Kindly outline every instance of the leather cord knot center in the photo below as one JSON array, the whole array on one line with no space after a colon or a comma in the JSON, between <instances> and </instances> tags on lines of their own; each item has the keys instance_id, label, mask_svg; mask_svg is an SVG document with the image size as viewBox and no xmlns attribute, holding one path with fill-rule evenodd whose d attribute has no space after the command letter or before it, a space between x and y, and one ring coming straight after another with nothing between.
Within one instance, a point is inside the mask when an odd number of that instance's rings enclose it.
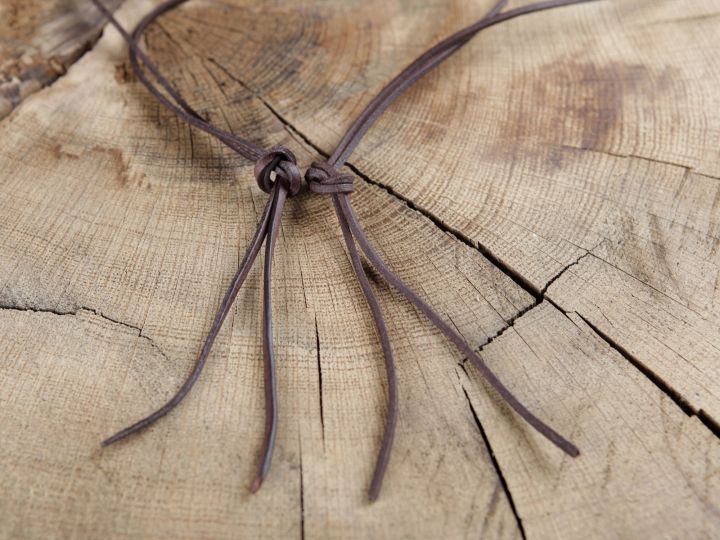
<instances>
[{"instance_id":1,"label":"leather cord knot center","mask_svg":"<svg viewBox=\"0 0 720 540\"><path fill-rule=\"evenodd\" d=\"M330 194L350 193L354 191L354 175L341 172L327 162L313 162L306 172L305 178L311 193Z\"/></svg>"},{"instance_id":2,"label":"leather cord knot center","mask_svg":"<svg viewBox=\"0 0 720 540\"><path fill-rule=\"evenodd\" d=\"M280 181L291 197L295 195L300 191L302 183L301 178L301 174L296 161L295 155L288 149L281 146L277 146L272 148L258 158L255 164L254 173L258 186L266 193L270 193L276 181ZM274 178L272 173L275 173Z\"/></svg>"}]
</instances>

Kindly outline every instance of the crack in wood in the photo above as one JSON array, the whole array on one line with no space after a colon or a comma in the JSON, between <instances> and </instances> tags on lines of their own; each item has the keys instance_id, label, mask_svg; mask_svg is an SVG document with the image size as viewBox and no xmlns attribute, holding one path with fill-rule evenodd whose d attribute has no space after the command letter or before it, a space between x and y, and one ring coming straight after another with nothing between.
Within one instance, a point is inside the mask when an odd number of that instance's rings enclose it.
<instances>
[{"instance_id":1,"label":"crack in wood","mask_svg":"<svg viewBox=\"0 0 720 540\"><path fill-rule=\"evenodd\" d=\"M580 152L589 152L601 154L622 159L633 159L645 161L658 164L676 168L684 169L686 172L714 180L720 180L720 177L700 172L691 166L669 161L636 154L626 154L595 148L585 148L564 144L559 147L565 149Z\"/></svg>"},{"instance_id":2,"label":"crack in wood","mask_svg":"<svg viewBox=\"0 0 720 540\"><path fill-rule=\"evenodd\" d=\"M71 317L75 317L84 312L89 313L108 322L125 327L134 331L138 337L145 339L166 360L170 363L170 358L157 344L152 337L146 335L141 327L112 318L93 308L78 306L71 310L59 310L46 307L21 306L14 304L0 304L0 311L10 311L22 313L48 314L61 317L67 316Z\"/></svg>"},{"instance_id":3,"label":"crack in wood","mask_svg":"<svg viewBox=\"0 0 720 540\"><path fill-rule=\"evenodd\" d=\"M702 409L698 409L696 416L700 422L704 424L716 437L720 438L720 424L715 419L711 417Z\"/></svg>"},{"instance_id":4,"label":"crack in wood","mask_svg":"<svg viewBox=\"0 0 720 540\"><path fill-rule=\"evenodd\" d=\"M550 286L563 276L568 269L577 265L585 258L590 255L593 255L593 251L599 247L600 243L598 245L588 250L574 261L566 266L553 276L540 291L537 300L537 305L544 299L547 292Z\"/></svg>"},{"instance_id":5,"label":"crack in wood","mask_svg":"<svg viewBox=\"0 0 720 540\"><path fill-rule=\"evenodd\" d=\"M70 68L81 60L87 54L93 50L104 34L104 30L108 23L102 20L98 11L98 27L81 41L79 41L77 48L65 55L43 58L41 63L28 70L32 77L25 78L22 74L19 79L0 82L0 121L7 117L29 97L49 88L67 74ZM116 0L109 3L108 8L114 11L120 6L123 0ZM32 81L38 84L34 86L26 84ZM41 73L37 68L42 66ZM0 75L7 75L5 72Z\"/></svg>"},{"instance_id":6,"label":"crack in wood","mask_svg":"<svg viewBox=\"0 0 720 540\"><path fill-rule=\"evenodd\" d=\"M489 338L476 349L479 354L490 344L501 336L508 330L513 327L520 318L530 311L538 307L546 298L546 293L550 286L561 277L568 269L577 265L586 257L593 254L593 250L597 248L600 244L589 250L574 261L567 265L553 276L540 291L533 303L520 310L513 316L506 321L506 325ZM467 358L463 358L462 364L467 363ZM526 291L531 294L533 291Z\"/></svg>"},{"instance_id":7,"label":"crack in wood","mask_svg":"<svg viewBox=\"0 0 720 540\"><path fill-rule=\"evenodd\" d=\"M299 454L299 476L300 498L300 536L301 540L305 540L305 512L304 489L304 475L303 471L302 448L302 441L299 434L298 436Z\"/></svg>"},{"instance_id":8,"label":"crack in wood","mask_svg":"<svg viewBox=\"0 0 720 540\"><path fill-rule=\"evenodd\" d=\"M323 391L322 368L321 364L320 341L318 324L317 319L317 315L315 315L315 327L316 349L317 368L318 376L319 398L320 419L321 423L323 443L325 440L324 408L323 401Z\"/></svg>"},{"instance_id":9,"label":"crack in wood","mask_svg":"<svg viewBox=\"0 0 720 540\"><path fill-rule=\"evenodd\" d=\"M286 131L294 138L298 137L302 140L297 142L303 142L311 147L326 158L329 156L315 145L301 132L282 115L260 94L244 81L232 73L224 66L212 57L206 59L217 67L227 76L248 92L251 96L259 101L268 111L274 117L281 123ZM220 88L223 93L225 92Z\"/></svg>"},{"instance_id":10,"label":"crack in wood","mask_svg":"<svg viewBox=\"0 0 720 540\"><path fill-rule=\"evenodd\" d=\"M592 331L611 348L621 355L624 359L643 375L689 417L695 417L709 430L720 439L720 424L702 410L694 408L679 392L621 345L580 313L576 311L566 311L551 299L547 297L547 301L567 317L572 313L582 320L587 326Z\"/></svg>"},{"instance_id":11,"label":"crack in wood","mask_svg":"<svg viewBox=\"0 0 720 540\"><path fill-rule=\"evenodd\" d=\"M500 484L505 494L523 540L527 539L522 520L519 514L510 490L499 463L496 457L487 435L465 387L461 384L462 389L473 418L477 427L497 475ZM467 374L464 366L460 365L463 370Z\"/></svg>"}]
</instances>

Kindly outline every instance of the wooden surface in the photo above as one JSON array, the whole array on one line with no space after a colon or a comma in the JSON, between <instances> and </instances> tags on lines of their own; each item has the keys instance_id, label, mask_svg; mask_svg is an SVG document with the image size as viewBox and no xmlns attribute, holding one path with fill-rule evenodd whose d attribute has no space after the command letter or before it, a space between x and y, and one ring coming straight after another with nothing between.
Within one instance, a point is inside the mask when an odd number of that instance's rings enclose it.
<instances>
[{"instance_id":1,"label":"wooden surface","mask_svg":"<svg viewBox=\"0 0 720 540\"><path fill-rule=\"evenodd\" d=\"M402 407L395 448L380 501L370 505L365 500L386 406L381 353L362 295L347 258L329 199L304 193L289 202L275 256L275 333L279 361L280 430L272 473L257 496L248 492L264 422L258 310L261 268L254 269L222 331L203 377L181 407L148 431L101 452L99 440L157 407L174 392L189 370L267 197L253 183L251 165L161 108L129 72L125 46L110 28L95 42L98 20L83 0L53 0L41 11L35 3L2 2L0 123L0 538L717 538L720 534L720 4L715 0L608 0L527 17L489 30L416 85L384 115L349 161L359 175L353 200L371 238L391 265L485 356L515 394L582 449L579 459L567 459L515 417L446 340L389 288L380 283L397 362ZM427 47L485 12L490 1L191 1L148 31L146 48L192 104L214 121L269 147L288 144L304 165L331 149L355 114L389 78ZM34 92L6 90L21 80L18 53L87 20L66 39L67 60L51 86ZM131 27L154 4L148 0L125 0L117 15ZM43 68L25 75L27 89L50 83ZM56 53L38 52L33 62L54 69L50 59Z\"/></svg>"},{"instance_id":2,"label":"wooden surface","mask_svg":"<svg viewBox=\"0 0 720 540\"><path fill-rule=\"evenodd\" d=\"M66 69L91 47L99 36L103 21L97 10L88 2L81 0L30 0L20 1L10 0L0 3L0 119L5 116L28 95L50 84L65 73ZM106 0L108 7L118 6L121 0Z\"/></svg>"}]
</instances>

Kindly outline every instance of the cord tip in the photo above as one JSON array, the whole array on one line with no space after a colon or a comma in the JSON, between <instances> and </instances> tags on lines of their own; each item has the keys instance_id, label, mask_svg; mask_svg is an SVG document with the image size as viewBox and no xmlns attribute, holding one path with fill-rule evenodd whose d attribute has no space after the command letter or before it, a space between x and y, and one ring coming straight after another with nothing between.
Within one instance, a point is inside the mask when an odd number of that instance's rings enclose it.
<instances>
[{"instance_id":1,"label":"cord tip","mask_svg":"<svg viewBox=\"0 0 720 540\"><path fill-rule=\"evenodd\" d=\"M263 481L263 478L259 475L253 482L251 486L250 487L250 492L254 494L259 490L262 485Z\"/></svg>"},{"instance_id":2,"label":"cord tip","mask_svg":"<svg viewBox=\"0 0 720 540\"><path fill-rule=\"evenodd\" d=\"M580 455L580 451L575 445L568 441L563 440L556 444L563 452L570 456L574 458L578 457Z\"/></svg>"},{"instance_id":3,"label":"cord tip","mask_svg":"<svg viewBox=\"0 0 720 540\"><path fill-rule=\"evenodd\" d=\"M104 440L100 443L100 447L102 448L105 448L111 444L112 444L113 441L112 438L109 438Z\"/></svg>"},{"instance_id":4,"label":"cord tip","mask_svg":"<svg viewBox=\"0 0 720 540\"><path fill-rule=\"evenodd\" d=\"M116 442L124 438L129 434L124 432L123 432L119 432L114 435L110 437L107 438L100 443L100 446L103 448L107 447Z\"/></svg>"}]
</instances>

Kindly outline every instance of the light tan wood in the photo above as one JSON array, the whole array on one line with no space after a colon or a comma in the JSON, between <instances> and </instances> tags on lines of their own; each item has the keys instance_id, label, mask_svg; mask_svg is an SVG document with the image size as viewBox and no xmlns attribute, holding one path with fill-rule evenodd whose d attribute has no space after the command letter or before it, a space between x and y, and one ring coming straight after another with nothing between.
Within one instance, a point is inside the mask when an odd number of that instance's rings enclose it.
<instances>
[{"instance_id":1,"label":"light tan wood","mask_svg":"<svg viewBox=\"0 0 720 540\"><path fill-rule=\"evenodd\" d=\"M398 364L401 413L396 444L381 499L370 506L365 499L386 409L383 361L363 295L353 276L329 199L303 193L288 203L274 266L275 328L279 364L280 430L271 476L256 496L247 493L262 437L263 407L259 330L260 266L253 271L195 389L179 408L148 431L101 452L98 441L158 406L174 392L191 367L215 310L252 233L266 198L252 179L251 165L164 111L129 73L125 47L111 28L51 86L26 97L0 124L0 388L0 538L713 538L720 530L720 389L718 385L717 200L720 154L718 5L712 1L601 2L528 17L488 31L419 83L386 113L350 161L360 173L352 198L366 230L390 265L455 325L524 402L581 447L579 459L566 458L513 415L443 338L393 291L378 282ZM329 150L372 93L427 46L485 12L490 3L420 2L232 2L190 1L150 30L145 45L190 102L214 121L267 146L281 142L296 151L303 166ZM126 0L118 14L128 28L155 4L149 0Z\"/></svg>"},{"instance_id":2,"label":"light tan wood","mask_svg":"<svg viewBox=\"0 0 720 540\"><path fill-rule=\"evenodd\" d=\"M500 406L476 375L458 370L503 471L528 537L603 538L704 538L714 536L720 526L720 450L716 436L696 418L687 416L674 402L596 334L579 316L573 313L566 315L545 301L516 321L515 325L483 350L490 365L504 367L514 388L521 389L524 398L572 436L582 450L582 459L574 460L546 450L536 435L514 420L506 406ZM548 397L553 399L551 408L547 408Z\"/></svg>"}]
</instances>

